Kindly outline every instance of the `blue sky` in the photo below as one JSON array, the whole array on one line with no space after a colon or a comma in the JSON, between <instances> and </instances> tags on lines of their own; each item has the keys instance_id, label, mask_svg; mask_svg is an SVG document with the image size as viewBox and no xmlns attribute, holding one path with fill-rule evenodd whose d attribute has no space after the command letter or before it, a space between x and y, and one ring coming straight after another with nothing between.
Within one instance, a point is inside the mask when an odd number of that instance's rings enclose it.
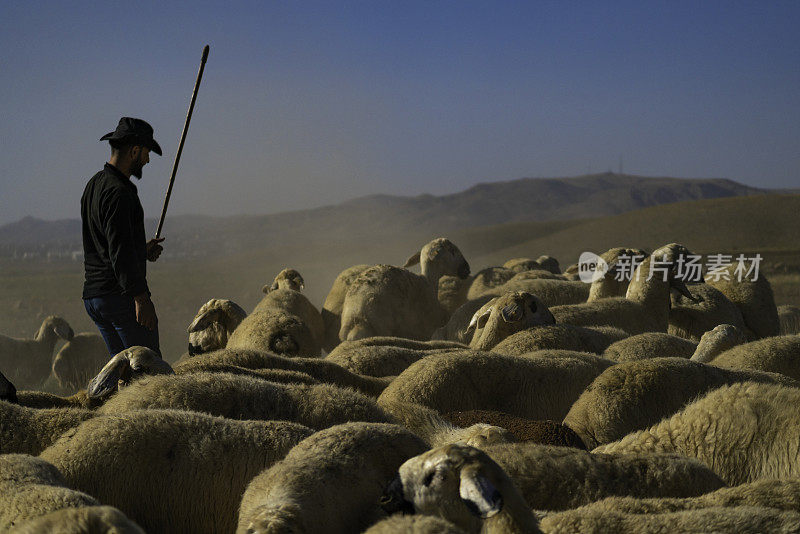
<instances>
[{"instance_id":1,"label":"blue sky","mask_svg":"<svg viewBox=\"0 0 800 534\"><path fill-rule=\"evenodd\" d=\"M462 190L476 183L538 176L553 177L617 170L622 155L625 173L682 177L724 177L760 187L800 187L800 2L576 2L386 2L10 2L0 3L0 136L3 148L0 175L0 225L28 215L49 219L78 217L82 187L108 157L108 144L97 142L124 114L149 120L166 154L152 157L138 188L147 215L158 216L203 47L210 43L211 50L169 212L222 215L284 211L328 204L367 194L442 194Z\"/></svg>"}]
</instances>

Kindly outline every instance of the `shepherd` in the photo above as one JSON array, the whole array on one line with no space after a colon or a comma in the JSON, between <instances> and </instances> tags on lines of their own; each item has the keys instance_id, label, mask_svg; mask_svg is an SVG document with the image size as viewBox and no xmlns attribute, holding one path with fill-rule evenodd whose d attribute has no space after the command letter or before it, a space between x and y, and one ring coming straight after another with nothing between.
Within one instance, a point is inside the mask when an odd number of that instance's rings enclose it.
<instances>
[{"instance_id":1,"label":"shepherd","mask_svg":"<svg viewBox=\"0 0 800 534\"><path fill-rule=\"evenodd\" d=\"M103 136L100 141L109 140L111 155L104 168L88 181L81 199L81 211L85 274L83 298L86 311L97 326L112 356L132 346L146 346L160 354L157 315L146 280L146 261L157 261L163 249L161 237L145 241L144 212L131 176L141 180L143 167L148 163L150 152L162 155L161 146L153 139L153 128L144 120L123 116L115 130Z\"/></svg>"}]
</instances>

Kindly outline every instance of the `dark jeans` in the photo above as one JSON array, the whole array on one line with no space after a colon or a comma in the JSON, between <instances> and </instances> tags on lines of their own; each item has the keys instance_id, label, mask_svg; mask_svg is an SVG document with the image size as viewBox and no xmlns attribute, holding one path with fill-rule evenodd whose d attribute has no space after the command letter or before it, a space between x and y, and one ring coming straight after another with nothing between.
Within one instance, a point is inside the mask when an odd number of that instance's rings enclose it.
<instances>
[{"instance_id":1,"label":"dark jeans","mask_svg":"<svg viewBox=\"0 0 800 534\"><path fill-rule=\"evenodd\" d=\"M86 311L96 324L108 348L110 355L113 356L127 348L134 346L144 346L154 350L160 355L158 329L150 331L136 321L134 297L118 295L106 295L104 296L84 299Z\"/></svg>"}]
</instances>

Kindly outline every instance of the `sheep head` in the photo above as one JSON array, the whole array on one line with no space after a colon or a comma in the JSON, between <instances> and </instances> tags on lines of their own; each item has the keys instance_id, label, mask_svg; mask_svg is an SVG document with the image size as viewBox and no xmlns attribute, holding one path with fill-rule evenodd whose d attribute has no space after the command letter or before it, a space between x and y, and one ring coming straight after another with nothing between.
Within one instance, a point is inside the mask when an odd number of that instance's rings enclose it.
<instances>
[{"instance_id":1,"label":"sheep head","mask_svg":"<svg viewBox=\"0 0 800 534\"><path fill-rule=\"evenodd\" d=\"M0 400L16 403L17 402L16 389L14 385L0 372Z\"/></svg>"},{"instance_id":2,"label":"sheep head","mask_svg":"<svg viewBox=\"0 0 800 534\"><path fill-rule=\"evenodd\" d=\"M747 342L747 336L741 329L729 324L720 324L703 334L694 353L691 358L691 360L703 363L711 362L716 356L733 347Z\"/></svg>"},{"instance_id":3,"label":"sheep head","mask_svg":"<svg viewBox=\"0 0 800 534\"><path fill-rule=\"evenodd\" d=\"M404 269L420 263L422 275L431 283L433 287L437 289L439 278L446 275L457 276L463 280L470 276L470 266L456 245L446 238L437 238L428 243L418 252L413 255L405 262Z\"/></svg>"},{"instance_id":4,"label":"sheep head","mask_svg":"<svg viewBox=\"0 0 800 534\"><path fill-rule=\"evenodd\" d=\"M397 476L389 483L380 502L382 508L389 514L397 512L416 513L441 517L455 524L468 532L502 532L513 526L524 532L538 532L537 523L518 490L505 473L487 454L473 447L452 444L432 450L410 459L400 466Z\"/></svg>"},{"instance_id":5,"label":"sheep head","mask_svg":"<svg viewBox=\"0 0 800 534\"><path fill-rule=\"evenodd\" d=\"M191 356L217 350L225 347L229 336L248 314L241 307L232 301L225 299L211 299L200 308L192 323L188 326L189 340L188 351Z\"/></svg>"},{"instance_id":6,"label":"sheep head","mask_svg":"<svg viewBox=\"0 0 800 534\"><path fill-rule=\"evenodd\" d=\"M51 332L60 338L69 341L74 337L74 331L64 319L58 316L48 316L43 322L37 335L37 339L46 332Z\"/></svg>"},{"instance_id":7,"label":"sheep head","mask_svg":"<svg viewBox=\"0 0 800 534\"><path fill-rule=\"evenodd\" d=\"M118 387L126 385L135 379L144 375L165 374L174 374L172 367L166 362L162 360L156 352L146 347L135 346L124 350L113 357L89 383L87 387L87 394L90 399L105 399L117 391Z\"/></svg>"},{"instance_id":8,"label":"sheep head","mask_svg":"<svg viewBox=\"0 0 800 534\"><path fill-rule=\"evenodd\" d=\"M693 255L688 248L678 243L670 243L657 249L638 266L632 280L638 283L629 285L626 296L630 298L642 290L638 282L661 276L659 272L662 268L666 268L668 285L670 292L674 291L679 293L694 303L700 302L689 290L683 280L678 277L678 270L681 260Z\"/></svg>"},{"instance_id":9,"label":"sheep head","mask_svg":"<svg viewBox=\"0 0 800 534\"><path fill-rule=\"evenodd\" d=\"M261 290L265 294L278 289L288 289L300 292L304 287L304 280L298 271L290 268L285 268L275 278L271 285L264 285Z\"/></svg>"},{"instance_id":10,"label":"sheep head","mask_svg":"<svg viewBox=\"0 0 800 534\"><path fill-rule=\"evenodd\" d=\"M469 348L480 350L489 350L507 337L517 332L536 326L550 324L555 324L555 319L549 310L540 299L527 292L519 291L506 294L489 303L476 312L468 330L473 327L473 320L475 330Z\"/></svg>"}]
</instances>

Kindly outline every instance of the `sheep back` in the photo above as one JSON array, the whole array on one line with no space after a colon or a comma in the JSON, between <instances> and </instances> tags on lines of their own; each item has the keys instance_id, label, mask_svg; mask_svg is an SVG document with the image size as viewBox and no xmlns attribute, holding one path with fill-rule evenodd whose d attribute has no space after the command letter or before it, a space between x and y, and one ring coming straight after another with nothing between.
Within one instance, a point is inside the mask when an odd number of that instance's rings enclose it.
<instances>
[{"instance_id":1,"label":"sheep back","mask_svg":"<svg viewBox=\"0 0 800 534\"><path fill-rule=\"evenodd\" d=\"M697 347L697 343L679 336L667 333L657 332L647 332L622 339L609 345L603 353L604 357L621 363L631 361L661 357L691 358Z\"/></svg>"}]
</instances>

